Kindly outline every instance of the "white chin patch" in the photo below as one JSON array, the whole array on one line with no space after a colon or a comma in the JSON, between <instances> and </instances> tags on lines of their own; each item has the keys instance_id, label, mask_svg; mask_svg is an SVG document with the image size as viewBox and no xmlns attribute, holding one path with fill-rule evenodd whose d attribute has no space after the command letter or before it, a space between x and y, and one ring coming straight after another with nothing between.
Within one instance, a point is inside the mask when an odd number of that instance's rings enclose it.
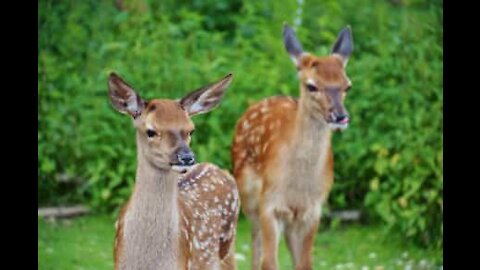
<instances>
[{"instance_id":1,"label":"white chin patch","mask_svg":"<svg viewBox=\"0 0 480 270\"><path fill-rule=\"evenodd\" d=\"M348 126L348 123L344 124L330 123L328 123L329 128L335 131L339 130L341 131L345 130Z\"/></svg>"},{"instance_id":2,"label":"white chin patch","mask_svg":"<svg viewBox=\"0 0 480 270\"><path fill-rule=\"evenodd\" d=\"M187 172L192 166L175 165L173 165L172 167L172 171L173 170L177 172L182 173L182 174Z\"/></svg>"}]
</instances>

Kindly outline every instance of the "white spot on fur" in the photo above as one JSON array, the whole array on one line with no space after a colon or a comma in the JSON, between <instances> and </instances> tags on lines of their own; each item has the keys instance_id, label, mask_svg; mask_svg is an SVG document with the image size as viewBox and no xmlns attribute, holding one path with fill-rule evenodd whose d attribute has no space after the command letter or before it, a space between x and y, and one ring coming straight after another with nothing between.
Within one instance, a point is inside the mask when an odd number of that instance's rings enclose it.
<instances>
[{"instance_id":1,"label":"white spot on fur","mask_svg":"<svg viewBox=\"0 0 480 270\"><path fill-rule=\"evenodd\" d=\"M262 148L262 153L265 153L268 147L268 144L270 143L266 142L265 142Z\"/></svg>"},{"instance_id":2,"label":"white spot on fur","mask_svg":"<svg viewBox=\"0 0 480 270\"><path fill-rule=\"evenodd\" d=\"M231 205L231 209L232 211L236 209L237 205L237 201L235 200L233 201L232 201Z\"/></svg>"},{"instance_id":3,"label":"white spot on fur","mask_svg":"<svg viewBox=\"0 0 480 270\"><path fill-rule=\"evenodd\" d=\"M250 125L248 121L246 119L243 123L243 127L246 131L247 130L250 128Z\"/></svg>"},{"instance_id":4,"label":"white spot on fur","mask_svg":"<svg viewBox=\"0 0 480 270\"><path fill-rule=\"evenodd\" d=\"M198 248L199 250L201 246L200 244L196 238L195 236L193 239L193 244L194 248L198 250Z\"/></svg>"}]
</instances>

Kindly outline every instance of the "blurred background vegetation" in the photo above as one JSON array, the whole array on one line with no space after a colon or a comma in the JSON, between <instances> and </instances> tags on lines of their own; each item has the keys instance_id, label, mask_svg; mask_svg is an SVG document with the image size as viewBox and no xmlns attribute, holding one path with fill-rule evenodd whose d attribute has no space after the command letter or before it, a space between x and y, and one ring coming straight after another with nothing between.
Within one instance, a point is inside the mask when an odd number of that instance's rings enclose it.
<instances>
[{"instance_id":1,"label":"blurred background vegetation","mask_svg":"<svg viewBox=\"0 0 480 270\"><path fill-rule=\"evenodd\" d=\"M281 28L284 21L296 26L298 35L306 50L319 55L327 54L341 28L348 24L352 26L355 48L346 70L354 84L345 104L353 119L348 131L334 134L335 181L329 202L328 209L361 209L364 223L379 226L387 233L397 232L405 240L421 247L443 249L443 1L411 0L305 0L265 1L247 0L105 1L101 0L61 1L41 0L39 4L38 42L38 206L47 206L83 203L98 212L116 215L119 207L129 196L134 182L136 154L134 135L131 119L113 110L107 96L107 74L116 71L136 88L144 98L177 98L198 87L217 80L232 71L235 78L218 110L193 118L197 127L192 146L200 161L209 161L231 170L230 146L236 121L251 103L272 95L299 95L295 69L282 45Z\"/></svg>"}]
</instances>

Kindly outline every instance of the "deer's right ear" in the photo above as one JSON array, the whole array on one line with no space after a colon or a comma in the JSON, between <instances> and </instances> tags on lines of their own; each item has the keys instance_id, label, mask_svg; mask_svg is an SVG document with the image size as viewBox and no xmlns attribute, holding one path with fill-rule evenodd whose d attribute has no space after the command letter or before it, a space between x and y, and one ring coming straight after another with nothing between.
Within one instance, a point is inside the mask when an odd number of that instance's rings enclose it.
<instances>
[{"instance_id":1,"label":"deer's right ear","mask_svg":"<svg viewBox=\"0 0 480 270\"><path fill-rule=\"evenodd\" d=\"M303 52L303 49L293 29L285 23L284 22L283 31L283 38L285 49L286 49L295 65L298 66L299 60Z\"/></svg>"},{"instance_id":2,"label":"deer's right ear","mask_svg":"<svg viewBox=\"0 0 480 270\"><path fill-rule=\"evenodd\" d=\"M347 63L349 58L353 51L353 40L351 28L350 26L345 26L340 32L335 43L334 44L332 48L332 54L336 54L339 55L345 66Z\"/></svg>"},{"instance_id":3,"label":"deer's right ear","mask_svg":"<svg viewBox=\"0 0 480 270\"><path fill-rule=\"evenodd\" d=\"M231 73L226 76L220 80L216 82L200 88L192 92L186 96L179 100L179 104L184 108L187 113L191 116L202 113L208 112L215 108L219 103L223 97L228 87L232 80L233 76Z\"/></svg>"},{"instance_id":4,"label":"deer's right ear","mask_svg":"<svg viewBox=\"0 0 480 270\"><path fill-rule=\"evenodd\" d=\"M145 106L145 102L141 98L130 85L129 85L121 78L115 73L110 73L108 80L109 96L112 104L116 110L122 113L129 114L134 118L138 117L142 112Z\"/></svg>"}]
</instances>

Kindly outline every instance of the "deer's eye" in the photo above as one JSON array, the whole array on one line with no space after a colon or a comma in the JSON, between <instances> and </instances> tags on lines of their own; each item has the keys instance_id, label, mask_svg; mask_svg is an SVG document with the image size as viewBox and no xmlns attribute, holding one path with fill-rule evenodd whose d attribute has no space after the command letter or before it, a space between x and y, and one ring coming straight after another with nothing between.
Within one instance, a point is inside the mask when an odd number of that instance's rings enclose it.
<instances>
[{"instance_id":1,"label":"deer's eye","mask_svg":"<svg viewBox=\"0 0 480 270\"><path fill-rule=\"evenodd\" d=\"M348 86L345 90L345 92L346 94L349 90L350 92L351 86Z\"/></svg>"},{"instance_id":2,"label":"deer's eye","mask_svg":"<svg viewBox=\"0 0 480 270\"><path fill-rule=\"evenodd\" d=\"M319 90L318 89L315 85L308 83L306 85L307 89L311 92L315 92Z\"/></svg>"},{"instance_id":3,"label":"deer's eye","mask_svg":"<svg viewBox=\"0 0 480 270\"><path fill-rule=\"evenodd\" d=\"M148 129L146 132L147 136L150 138L151 138L157 135L157 134L154 130Z\"/></svg>"},{"instance_id":4,"label":"deer's eye","mask_svg":"<svg viewBox=\"0 0 480 270\"><path fill-rule=\"evenodd\" d=\"M195 130L193 130L189 132L189 136L193 136L191 135L193 134Z\"/></svg>"}]
</instances>

